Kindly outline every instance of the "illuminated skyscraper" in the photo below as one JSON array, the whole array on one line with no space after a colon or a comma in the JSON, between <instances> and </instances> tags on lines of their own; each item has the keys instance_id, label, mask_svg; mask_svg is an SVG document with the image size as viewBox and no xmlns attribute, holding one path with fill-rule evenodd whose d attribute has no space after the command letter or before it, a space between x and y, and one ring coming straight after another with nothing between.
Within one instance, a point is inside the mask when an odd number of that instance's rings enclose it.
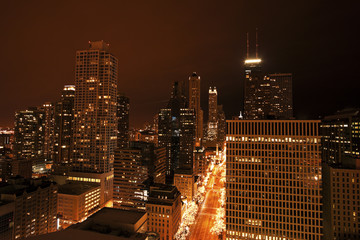
<instances>
[{"instance_id":1,"label":"illuminated skyscraper","mask_svg":"<svg viewBox=\"0 0 360 240\"><path fill-rule=\"evenodd\" d=\"M200 103L200 76L198 76L194 71L189 78L189 98L188 96L189 108L195 109L196 119L196 139L198 140L203 139L203 111L201 110Z\"/></svg>"},{"instance_id":2,"label":"illuminated skyscraper","mask_svg":"<svg viewBox=\"0 0 360 240\"><path fill-rule=\"evenodd\" d=\"M75 80L75 87L76 85L74 108L73 149L72 161L73 171L69 173L69 180L78 181L91 182L96 181L101 183L100 205L103 206L107 201L112 199L114 150L117 144L117 74L118 62L117 58L108 51L109 45L102 41L89 42L90 46L88 50L76 51Z\"/></svg>"},{"instance_id":3,"label":"illuminated skyscraper","mask_svg":"<svg viewBox=\"0 0 360 240\"><path fill-rule=\"evenodd\" d=\"M217 140L218 130L218 116L217 109L218 111L217 100L217 91L215 86L212 90L210 86L209 93L209 105L208 110L209 108L208 123L208 128L207 137L209 141Z\"/></svg>"},{"instance_id":4,"label":"illuminated skyscraper","mask_svg":"<svg viewBox=\"0 0 360 240\"><path fill-rule=\"evenodd\" d=\"M185 109L180 109L180 127L179 150L179 163L178 167L182 169L193 169L194 147L195 139L196 119L194 109L183 108Z\"/></svg>"},{"instance_id":5,"label":"illuminated skyscraper","mask_svg":"<svg viewBox=\"0 0 360 240\"><path fill-rule=\"evenodd\" d=\"M270 81L271 92L270 97L270 111L269 115L272 115L279 119L293 119L293 107L292 84L292 73L274 73L272 74L268 74L267 77Z\"/></svg>"},{"instance_id":6,"label":"illuminated skyscraper","mask_svg":"<svg viewBox=\"0 0 360 240\"><path fill-rule=\"evenodd\" d=\"M117 121L118 125L117 138L117 147L121 148L125 148L128 146L129 142L129 115L130 107L129 98L122 94L118 94L117 99Z\"/></svg>"},{"instance_id":7,"label":"illuminated skyscraper","mask_svg":"<svg viewBox=\"0 0 360 240\"><path fill-rule=\"evenodd\" d=\"M17 158L25 158L29 159L32 158L43 157L44 152L44 129L43 127L45 115L43 110L35 107L31 107L24 111L16 112L15 117L15 130L14 135L15 139L14 152Z\"/></svg>"},{"instance_id":8,"label":"illuminated skyscraper","mask_svg":"<svg viewBox=\"0 0 360 240\"><path fill-rule=\"evenodd\" d=\"M65 85L61 96L61 100L55 104L55 145L54 149L55 154L54 163L55 165L66 164L70 163L72 142L73 140L73 127L74 109L75 85Z\"/></svg>"},{"instance_id":9,"label":"illuminated skyscraper","mask_svg":"<svg viewBox=\"0 0 360 240\"><path fill-rule=\"evenodd\" d=\"M50 161L48 160L53 160L54 156L54 144L55 136L54 138L55 122L55 108L53 104L49 102L46 103L45 102L41 108L43 110L44 114L43 128L44 130L44 143L43 148L44 156L45 160Z\"/></svg>"},{"instance_id":10,"label":"illuminated skyscraper","mask_svg":"<svg viewBox=\"0 0 360 240\"><path fill-rule=\"evenodd\" d=\"M114 150L116 146L117 134L116 128L117 84L117 71L118 63L117 58L108 51L109 45L102 41L89 42L90 46L88 50L76 51L75 86L76 86L75 99L74 122L74 142L73 159L74 171L85 172L102 173L111 172L114 158Z\"/></svg>"},{"instance_id":11,"label":"illuminated skyscraper","mask_svg":"<svg viewBox=\"0 0 360 240\"><path fill-rule=\"evenodd\" d=\"M231 120L227 122L226 151L226 239L243 239L280 240L291 239L318 240L322 239L322 200L321 193L322 187L319 125L320 121L276 120Z\"/></svg>"}]
</instances>

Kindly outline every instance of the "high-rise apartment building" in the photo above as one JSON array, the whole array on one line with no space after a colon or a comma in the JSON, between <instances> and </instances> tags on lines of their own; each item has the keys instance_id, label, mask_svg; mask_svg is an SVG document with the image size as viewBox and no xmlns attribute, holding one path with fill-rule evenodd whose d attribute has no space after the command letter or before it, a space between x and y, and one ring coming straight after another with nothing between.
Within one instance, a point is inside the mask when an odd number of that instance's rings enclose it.
<instances>
[{"instance_id":1,"label":"high-rise apartment building","mask_svg":"<svg viewBox=\"0 0 360 240\"><path fill-rule=\"evenodd\" d=\"M73 127L74 109L75 85L65 85L62 92L61 96L61 100L56 103L55 108L55 128L54 161L54 165L65 165L70 163L71 153L73 138Z\"/></svg>"},{"instance_id":2,"label":"high-rise apartment building","mask_svg":"<svg viewBox=\"0 0 360 240\"><path fill-rule=\"evenodd\" d=\"M13 232L13 239L23 239L27 237L53 232L57 230L57 206L58 188L56 184L42 179L25 180L20 178L9 179L8 183L1 186L0 191L1 199L10 202L14 202L14 211L13 215L14 219Z\"/></svg>"},{"instance_id":3,"label":"high-rise apartment building","mask_svg":"<svg viewBox=\"0 0 360 240\"><path fill-rule=\"evenodd\" d=\"M45 117L44 111L35 107L31 107L24 111L20 111L16 112L15 117L15 129L14 138L15 136L14 152L17 158L31 158L42 157L44 153L43 151L44 141L44 127L43 129L44 115Z\"/></svg>"},{"instance_id":4,"label":"high-rise apartment building","mask_svg":"<svg viewBox=\"0 0 360 240\"><path fill-rule=\"evenodd\" d=\"M166 175L170 175L172 170L174 169L174 164L172 160L175 158L171 158L172 134L172 122L171 109L161 109L158 115L158 146L161 147L165 147L166 149Z\"/></svg>"},{"instance_id":5,"label":"high-rise apartment building","mask_svg":"<svg viewBox=\"0 0 360 240\"><path fill-rule=\"evenodd\" d=\"M218 132L218 114L217 109L218 111L217 98L217 91L215 86L213 89L210 86L209 93L208 113L208 125L207 138L210 142L211 141L217 140Z\"/></svg>"},{"instance_id":6,"label":"high-rise apartment building","mask_svg":"<svg viewBox=\"0 0 360 240\"><path fill-rule=\"evenodd\" d=\"M188 96L189 108L195 109L196 119L196 139L198 140L203 139L203 111L201 110L200 103L200 90L201 92L200 83L200 76L198 76L194 71L189 78L189 98Z\"/></svg>"},{"instance_id":7,"label":"high-rise apartment building","mask_svg":"<svg viewBox=\"0 0 360 240\"><path fill-rule=\"evenodd\" d=\"M102 41L90 42L89 49L76 52L75 76L75 88L76 86L74 106L73 151L72 158L73 172L69 174L73 180L96 179L100 180L101 184L101 195L100 206L112 199L112 191L114 151L117 144L117 123L116 119L117 105L117 75L118 61L116 57L109 52L109 45Z\"/></svg>"},{"instance_id":8,"label":"high-rise apartment building","mask_svg":"<svg viewBox=\"0 0 360 240\"><path fill-rule=\"evenodd\" d=\"M146 211L148 215L148 232L157 232L160 236L160 240L169 240L174 239L174 236L178 229L180 224L181 218L181 200L180 193L175 186L167 185L156 185L152 187L151 186L150 191L149 198L146 204Z\"/></svg>"},{"instance_id":9,"label":"high-rise apartment building","mask_svg":"<svg viewBox=\"0 0 360 240\"><path fill-rule=\"evenodd\" d=\"M102 41L90 42L90 46L88 50L76 51L75 78L75 87L76 85L74 112L74 122L73 159L74 171L100 173L106 173L112 171L112 168L117 137L116 127L117 85L117 72L118 62L117 58L108 51L109 45Z\"/></svg>"},{"instance_id":10,"label":"high-rise apartment building","mask_svg":"<svg viewBox=\"0 0 360 240\"><path fill-rule=\"evenodd\" d=\"M295 239L318 240L322 239L322 201L321 192L322 188L319 125L320 121L282 120L227 120L226 163L226 239Z\"/></svg>"},{"instance_id":11,"label":"high-rise apartment building","mask_svg":"<svg viewBox=\"0 0 360 240\"><path fill-rule=\"evenodd\" d=\"M129 98L122 94L118 94L117 97L117 122L118 126L117 131L117 147L121 148L125 148L128 146L129 142L129 115L130 107Z\"/></svg>"}]
</instances>

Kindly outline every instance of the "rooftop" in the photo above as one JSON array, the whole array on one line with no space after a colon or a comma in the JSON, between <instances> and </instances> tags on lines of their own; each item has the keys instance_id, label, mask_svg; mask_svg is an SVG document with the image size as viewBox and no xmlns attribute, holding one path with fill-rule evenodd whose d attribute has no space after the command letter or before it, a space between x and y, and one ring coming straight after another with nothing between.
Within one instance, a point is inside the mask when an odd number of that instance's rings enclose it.
<instances>
[{"instance_id":1,"label":"rooftop","mask_svg":"<svg viewBox=\"0 0 360 240\"><path fill-rule=\"evenodd\" d=\"M72 182L62 185L59 186L59 194L78 195L80 195L87 192L92 189L99 187L99 184L95 183L79 182Z\"/></svg>"}]
</instances>

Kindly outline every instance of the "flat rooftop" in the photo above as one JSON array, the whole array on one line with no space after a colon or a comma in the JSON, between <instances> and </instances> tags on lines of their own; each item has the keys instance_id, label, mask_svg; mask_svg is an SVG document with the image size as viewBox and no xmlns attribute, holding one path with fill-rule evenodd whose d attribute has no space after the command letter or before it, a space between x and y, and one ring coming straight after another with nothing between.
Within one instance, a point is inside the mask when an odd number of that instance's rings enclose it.
<instances>
[{"instance_id":1,"label":"flat rooftop","mask_svg":"<svg viewBox=\"0 0 360 240\"><path fill-rule=\"evenodd\" d=\"M142 212L133 210L125 210L113 208L107 208L105 207L88 218L88 219L92 219L96 222L100 222L103 223L107 222L111 223L128 224L134 224L138 222L145 214L146 216L146 212Z\"/></svg>"},{"instance_id":2,"label":"flat rooftop","mask_svg":"<svg viewBox=\"0 0 360 240\"><path fill-rule=\"evenodd\" d=\"M72 182L65 184L58 187L59 194L76 195L80 195L100 186L100 185L95 183L79 182Z\"/></svg>"}]
</instances>

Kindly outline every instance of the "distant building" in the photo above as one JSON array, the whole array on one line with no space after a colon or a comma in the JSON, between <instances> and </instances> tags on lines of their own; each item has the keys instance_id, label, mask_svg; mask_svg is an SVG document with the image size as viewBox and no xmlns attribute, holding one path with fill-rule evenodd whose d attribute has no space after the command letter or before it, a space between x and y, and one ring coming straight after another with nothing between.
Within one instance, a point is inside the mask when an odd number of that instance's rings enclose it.
<instances>
[{"instance_id":1,"label":"distant building","mask_svg":"<svg viewBox=\"0 0 360 240\"><path fill-rule=\"evenodd\" d=\"M173 164L174 158L171 157L172 149L172 122L171 109L161 109L158 115L159 119L158 122L158 146L161 147L165 147L166 149L166 167L167 175L171 175L171 172L174 168Z\"/></svg>"},{"instance_id":2,"label":"distant building","mask_svg":"<svg viewBox=\"0 0 360 240\"><path fill-rule=\"evenodd\" d=\"M308 239L319 240L323 238L322 223L322 180L319 127L320 121L290 120L227 120L226 163L226 239Z\"/></svg>"},{"instance_id":3,"label":"distant building","mask_svg":"<svg viewBox=\"0 0 360 240\"><path fill-rule=\"evenodd\" d=\"M205 152L203 147L196 147L194 151L194 175L196 175L201 176L205 174L208 164L207 165L207 160L205 156Z\"/></svg>"},{"instance_id":4,"label":"distant building","mask_svg":"<svg viewBox=\"0 0 360 240\"><path fill-rule=\"evenodd\" d=\"M54 151L55 131L54 133L55 127L55 108L53 104L49 102L42 104L41 110L42 109L44 113L43 130L44 136L44 140L43 151L45 161L52 161L54 158Z\"/></svg>"},{"instance_id":5,"label":"distant building","mask_svg":"<svg viewBox=\"0 0 360 240\"><path fill-rule=\"evenodd\" d=\"M0 193L2 201L14 202L15 207L14 216L14 226L13 239L21 239L32 236L54 232L57 228L57 205L58 189L56 184L42 179L32 180L25 180L21 178L8 179L8 183L0 186Z\"/></svg>"},{"instance_id":6,"label":"distant building","mask_svg":"<svg viewBox=\"0 0 360 240\"><path fill-rule=\"evenodd\" d=\"M191 168L186 170L184 169L179 169L175 171L174 180L174 184L180 192L182 197L182 199L189 201L188 202L192 200L195 194L194 182L195 184L194 175Z\"/></svg>"},{"instance_id":7,"label":"distant building","mask_svg":"<svg viewBox=\"0 0 360 240\"><path fill-rule=\"evenodd\" d=\"M150 178L150 181L155 182L165 182L165 148L155 148L153 143L139 142L130 142L129 148L123 149L116 149L115 153L114 172L114 207L124 209L134 209L145 210L145 201L147 200L148 192L146 181Z\"/></svg>"},{"instance_id":8,"label":"distant building","mask_svg":"<svg viewBox=\"0 0 360 240\"><path fill-rule=\"evenodd\" d=\"M156 185L150 189L149 199L146 204L146 211L148 215L148 231L158 233L161 240L169 240L174 239L174 236L178 229L180 224L181 216L181 204L180 193L175 186L167 185Z\"/></svg>"},{"instance_id":9,"label":"distant building","mask_svg":"<svg viewBox=\"0 0 360 240\"><path fill-rule=\"evenodd\" d=\"M225 144L226 136L226 118L225 113L223 109L223 105L219 105L217 106L218 108L217 112L218 116L218 131L217 142L222 146L218 146L222 148L223 148L224 142Z\"/></svg>"},{"instance_id":10,"label":"distant building","mask_svg":"<svg viewBox=\"0 0 360 240\"><path fill-rule=\"evenodd\" d=\"M66 184L59 186L58 199L58 208L59 224L61 228L66 228L71 225L80 222L84 220L96 211L100 209L100 185L95 183L75 182L71 182Z\"/></svg>"},{"instance_id":11,"label":"distant building","mask_svg":"<svg viewBox=\"0 0 360 240\"><path fill-rule=\"evenodd\" d=\"M24 178L28 179L32 178L32 160L30 159L14 159L10 161L12 162L11 163L12 175L15 176L20 176Z\"/></svg>"},{"instance_id":12,"label":"distant building","mask_svg":"<svg viewBox=\"0 0 360 240\"><path fill-rule=\"evenodd\" d=\"M131 211L111 208L103 208L83 222L75 224L64 230L49 234L42 235L35 238L29 238L29 240L80 240L78 239L96 240L100 239L105 240L160 240L155 234L146 233L147 225L147 216L146 212Z\"/></svg>"},{"instance_id":13,"label":"distant building","mask_svg":"<svg viewBox=\"0 0 360 240\"><path fill-rule=\"evenodd\" d=\"M207 136L207 140L212 141L217 140L218 132L218 114L217 95L217 91L215 86L213 89L210 86L209 93L208 112L208 123Z\"/></svg>"},{"instance_id":14,"label":"distant building","mask_svg":"<svg viewBox=\"0 0 360 240\"><path fill-rule=\"evenodd\" d=\"M117 147L121 148L125 148L128 146L129 142L129 120L130 102L129 98L122 94L118 94L117 97L117 121L118 125L117 132L118 132L117 137Z\"/></svg>"},{"instance_id":15,"label":"distant building","mask_svg":"<svg viewBox=\"0 0 360 240\"><path fill-rule=\"evenodd\" d=\"M55 129L54 166L56 168L60 168L60 166L68 166L70 162L71 156L71 151L73 144L73 129L74 109L75 87L74 85L65 85L62 92L61 98L62 99L55 104Z\"/></svg>"},{"instance_id":16,"label":"distant building","mask_svg":"<svg viewBox=\"0 0 360 240\"><path fill-rule=\"evenodd\" d=\"M28 159L38 157L42 157L44 154L44 130L43 126L45 119L45 115L44 111L35 107L31 107L24 111L20 111L16 112L15 117L15 131L14 135L15 139L14 149L14 153L17 158L26 158Z\"/></svg>"},{"instance_id":17,"label":"distant building","mask_svg":"<svg viewBox=\"0 0 360 240\"><path fill-rule=\"evenodd\" d=\"M189 104L188 107L195 110L196 118L196 139L199 140L203 139L203 112L200 105L200 94L201 90L200 83L200 76L198 76L195 72L190 75L189 80L189 91L188 100Z\"/></svg>"},{"instance_id":18,"label":"distant building","mask_svg":"<svg viewBox=\"0 0 360 240\"><path fill-rule=\"evenodd\" d=\"M196 118L195 113L193 109L183 108L185 109L180 109L180 126L179 149L179 164L177 167L181 168L192 169L193 167L193 160L194 156L193 152L195 147L196 127Z\"/></svg>"}]
</instances>

